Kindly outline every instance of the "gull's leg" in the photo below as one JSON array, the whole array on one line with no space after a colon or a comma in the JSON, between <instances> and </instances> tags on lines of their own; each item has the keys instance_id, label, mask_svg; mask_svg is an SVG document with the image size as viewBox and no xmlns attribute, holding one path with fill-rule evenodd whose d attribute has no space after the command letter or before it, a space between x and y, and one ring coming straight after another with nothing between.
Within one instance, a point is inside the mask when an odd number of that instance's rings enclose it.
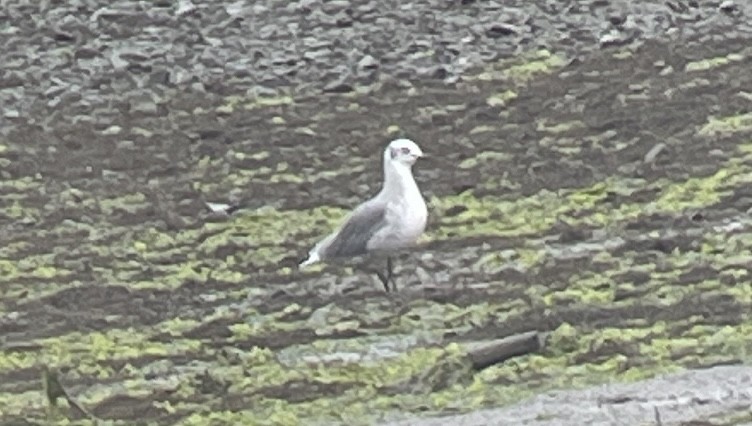
<instances>
[{"instance_id":1,"label":"gull's leg","mask_svg":"<svg viewBox=\"0 0 752 426\"><path fill-rule=\"evenodd\" d=\"M393 271L393 261L391 256L387 256L387 271L386 278L387 276L387 281L391 281L393 291L395 292L397 291L397 287Z\"/></svg>"},{"instance_id":2,"label":"gull's leg","mask_svg":"<svg viewBox=\"0 0 752 426\"><path fill-rule=\"evenodd\" d=\"M390 278L387 274L385 274L377 269L373 270L373 272L377 275L384 286L385 291L388 293L389 291L389 287L388 285Z\"/></svg>"},{"instance_id":3,"label":"gull's leg","mask_svg":"<svg viewBox=\"0 0 752 426\"><path fill-rule=\"evenodd\" d=\"M388 284L390 278L388 274L383 271L380 267L374 265L374 259L364 259L357 264L356 268L365 273L377 275L384 288L386 292L389 292L389 288Z\"/></svg>"},{"instance_id":4,"label":"gull's leg","mask_svg":"<svg viewBox=\"0 0 752 426\"><path fill-rule=\"evenodd\" d=\"M393 259L389 255L386 259L386 269L384 270L377 267L372 268L364 266L362 269L365 271L376 274L384 287L385 291L388 293L392 291L396 291L397 289L394 273L393 264ZM392 290L390 290L389 282L393 283L392 284Z\"/></svg>"},{"instance_id":5,"label":"gull's leg","mask_svg":"<svg viewBox=\"0 0 752 426\"><path fill-rule=\"evenodd\" d=\"M394 281L392 260L391 257L386 257L386 271L383 272L378 269L374 269L373 271L379 278L383 285L386 292L389 293L390 291L389 284L391 280L393 288L396 292L396 285Z\"/></svg>"}]
</instances>

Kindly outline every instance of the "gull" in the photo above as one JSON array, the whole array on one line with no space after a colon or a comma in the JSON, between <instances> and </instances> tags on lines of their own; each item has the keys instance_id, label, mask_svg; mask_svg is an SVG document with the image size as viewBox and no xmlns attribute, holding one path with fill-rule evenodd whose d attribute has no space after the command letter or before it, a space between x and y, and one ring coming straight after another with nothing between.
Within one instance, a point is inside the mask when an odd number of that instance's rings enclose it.
<instances>
[{"instance_id":1,"label":"gull","mask_svg":"<svg viewBox=\"0 0 752 426\"><path fill-rule=\"evenodd\" d=\"M383 156L384 179L381 191L374 197L356 207L347 217L339 228L316 244L309 252L309 257L299 265L303 268L316 262L358 257L359 256L386 257L386 272L374 271L388 293L390 280L394 291L398 290L393 278L393 265L392 256L399 251L413 246L425 229L427 218L427 207L412 173L412 165L424 154L416 143L408 139L397 139L390 142L384 151Z\"/></svg>"}]
</instances>

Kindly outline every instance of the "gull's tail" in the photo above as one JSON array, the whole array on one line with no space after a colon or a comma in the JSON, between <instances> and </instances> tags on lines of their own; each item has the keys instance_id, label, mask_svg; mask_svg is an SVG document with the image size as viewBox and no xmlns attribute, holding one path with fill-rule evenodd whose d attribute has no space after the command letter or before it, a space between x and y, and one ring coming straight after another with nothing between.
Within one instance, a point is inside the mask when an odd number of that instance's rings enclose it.
<instances>
[{"instance_id":1,"label":"gull's tail","mask_svg":"<svg viewBox=\"0 0 752 426\"><path fill-rule=\"evenodd\" d=\"M320 257L317 252L312 250L309 254L308 258L299 264L299 268L304 268L310 265L319 261L320 261Z\"/></svg>"}]
</instances>

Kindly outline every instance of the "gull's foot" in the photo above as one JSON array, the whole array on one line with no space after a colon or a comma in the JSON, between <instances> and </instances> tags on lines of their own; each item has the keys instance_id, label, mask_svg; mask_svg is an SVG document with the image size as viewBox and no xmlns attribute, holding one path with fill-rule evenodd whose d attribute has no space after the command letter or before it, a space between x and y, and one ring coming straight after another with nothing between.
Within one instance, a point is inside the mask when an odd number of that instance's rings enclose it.
<instances>
[{"instance_id":1,"label":"gull's foot","mask_svg":"<svg viewBox=\"0 0 752 426\"><path fill-rule=\"evenodd\" d=\"M389 293L394 292L398 290L396 282L396 277L394 273L393 262L392 258L388 257L386 262L386 266L385 270L381 270L370 266L362 265L358 268L363 271L374 274L378 277L384 288L385 292Z\"/></svg>"},{"instance_id":2,"label":"gull's foot","mask_svg":"<svg viewBox=\"0 0 752 426\"><path fill-rule=\"evenodd\" d=\"M391 281L392 285L392 292L397 292L398 290L395 278L393 276L390 281Z\"/></svg>"}]
</instances>

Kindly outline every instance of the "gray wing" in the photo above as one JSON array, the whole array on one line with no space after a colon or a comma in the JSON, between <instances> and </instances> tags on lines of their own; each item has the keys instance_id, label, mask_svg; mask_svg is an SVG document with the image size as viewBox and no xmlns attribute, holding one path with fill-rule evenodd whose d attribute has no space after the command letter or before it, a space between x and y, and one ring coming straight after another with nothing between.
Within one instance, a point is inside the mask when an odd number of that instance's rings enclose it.
<instances>
[{"instance_id":1,"label":"gray wing","mask_svg":"<svg viewBox=\"0 0 752 426\"><path fill-rule=\"evenodd\" d=\"M380 204L366 204L357 209L342 227L323 251L323 255L328 258L357 256L366 254L368 241L372 238L374 234L384 227L386 223L385 219L386 213L385 206Z\"/></svg>"}]
</instances>

